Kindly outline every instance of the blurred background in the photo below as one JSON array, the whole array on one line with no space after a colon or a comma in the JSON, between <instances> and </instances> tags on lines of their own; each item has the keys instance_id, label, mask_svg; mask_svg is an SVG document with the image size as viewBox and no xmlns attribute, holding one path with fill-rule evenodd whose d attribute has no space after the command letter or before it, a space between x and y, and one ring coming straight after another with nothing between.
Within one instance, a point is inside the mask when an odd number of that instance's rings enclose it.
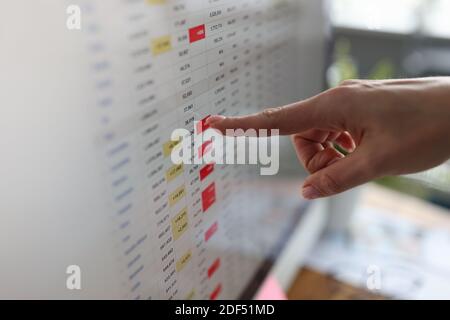
<instances>
[{"instance_id":1,"label":"blurred background","mask_svg":"<svg viewBox=\"0 0 450 320\"><path fill-rule=\"evenodd\" d=\"M329 88L335 86L345 79L357 78L368 79L378 79L450 75L450 0L399 0L395 1L383 0L378 1L356 0L330 0L327 5L331 23L331 38L326 75L326 84ZM444 165L431 171L408 177L412 179L396 178L388 178L380 180L380 184L417 196L450 209L450 200L448 193L450 182L450 169L448 165Z\"/></svg>"},{"instance_id":2,"label":"blurred background","mask_svg":"<svg viewBox=\"0 0 450 320\"><path fill-rule=\"evenodd\" d=\"M425 172L408 176L384 178L331 200L329 204L331 222L327 231L310 255L308 264L300 273L289 294L292 299L324 298L349 299L367 298L396 299L450 299L450 166L448 163ZM450 75L450 0L330 0L325 3L329 24L329 37L326 68L324 75L325 88L335 87L345 79L379 79ZM342 217L342 212L348 212L348 222Z\"/></svg>"}]
</instances>

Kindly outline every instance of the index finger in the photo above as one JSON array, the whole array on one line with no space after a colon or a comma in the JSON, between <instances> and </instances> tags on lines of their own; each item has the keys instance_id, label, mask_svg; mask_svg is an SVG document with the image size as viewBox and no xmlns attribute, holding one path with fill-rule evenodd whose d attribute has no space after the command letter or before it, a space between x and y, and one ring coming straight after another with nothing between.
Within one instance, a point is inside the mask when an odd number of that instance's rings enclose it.
<instances>
[{"instance_id":1,"label":"index finger","mask_svg":"<svg viewBox=\"0 0 450 320\"><path fill-rule=\"evenodd\" d=\"M252 114L247 116L235 117L211 116L206 123L213 128L225 133L227 129L241 129L245 131L249 129L253 129L257 130L264 129L270 130L275 129L279 130L279 135L289 135L315 128L324 129L336 129L331 123L342 123L341 119L336 119L330 112L332 108L329 108L327 96L325 93L309 99L280 107L270 108L258 113ZM335 113L338 116L342 113Z\"/></svg>"}]
</instances>

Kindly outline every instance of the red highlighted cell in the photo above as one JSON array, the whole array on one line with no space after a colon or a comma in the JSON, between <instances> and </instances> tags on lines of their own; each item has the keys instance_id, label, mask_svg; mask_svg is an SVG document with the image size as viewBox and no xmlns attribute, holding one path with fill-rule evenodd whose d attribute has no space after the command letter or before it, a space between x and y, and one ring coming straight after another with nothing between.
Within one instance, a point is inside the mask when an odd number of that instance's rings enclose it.
<instances>
[{"instance_id":1,"label":"red highlighted cell","mask_svg":"<svg viewBox=\"0 0 450 320\"><path fill-rule=\"evenodd\" d=\"M205 241L207 241L217 232L218 228L218 224L216 221L205 233Z\"/></svg>"},{"instance_id":2,"label":"red highlighted cell","mask_svg":"<svg viewBox=\"0 0 450 320\"><path fill-rule=\"evenodd\" d=\"M221 293L222 287L221 283L219 283L214 290L210 295L210 300L216 300L220 293Z\"/></svg>"},{"instance_id":3,"label":"red highlighted cell","mask_svg":"<svg viewBox=\"0 0 450 320\"><path fill-rule=\"evenodd\" d=\"M205 39L206 35L205 29L205 25L203 24L189 29L189 39L190 43L193 43L200 40Z\"/></svg>"},{"instance_id":4,"label":"red highlighted cell","mask_svg":"<svg viewBox=\"0 0 450 320\"><path fill-rule=\"evenodd\" d=\"M215 183L213 182L204 190L202 192L202 206L203 212L207 211L215 202L216 200Z\"/></svg>"},{"instance_id":5,"label":"red highlighted cell","mask_svg":"<svg viewBox=\"0 0 450 320\"><path fill-rule=\"evenodd\" d=\"M199 156L199 158L201 158L207 153L212 150L212 147L213 145L211 140L204 142L199 148L198 152Z\"/></svg>"},{"instance_id":6,"label":"red highlighted cell","mask_svg":"<svg viewBox=\"0 0 450 320\"><path fill-rule=\"evenodd\" d=\"M217 258L208 269L208 278L211 278L218 269L219 269L220 265L220 258Z\"/></svg>"},{"instance_id":7,"label":"red highlighted cell","mask_svg":"<svg viewBox=\"0 0 450 320\"><path fill-rule=\"evenodd\" d=\"M214 170L215 163L211 163L204 166L204 167L200 169L200 180L202 181L208 177Z\"/></svg>"},{"instance_id":8,"label":"red highlighted cell","mask_svg":"<svg viewBox=\"0 0 450 320\"><path fill-rule=\"evenodd\" d=\"M206 120L211 117L210 116L209 114L208 116L201 120L197 123L197 127L196 128L197 134L200 134L210 128L210 126L206 124Z\"/></svg>"}]
</instances>

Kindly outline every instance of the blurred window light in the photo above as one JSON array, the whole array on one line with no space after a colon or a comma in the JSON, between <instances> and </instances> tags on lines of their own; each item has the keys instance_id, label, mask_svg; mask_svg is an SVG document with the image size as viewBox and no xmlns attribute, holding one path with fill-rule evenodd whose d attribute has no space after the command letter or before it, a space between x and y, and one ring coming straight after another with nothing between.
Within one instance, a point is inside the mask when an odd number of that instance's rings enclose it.
<instances>
[{"instance_id":1,"label":"blurred window light","mask_svg":"<svg viewBox=\"0 0 450 320\"><path fill-rule=\"evenodd\" d=\"M411 33L417 30L420 25L421 16L421 12L424 0L330 0L330 12L332 23L338 27L342 27L378 31L400 33Z\"/></svg>"},{"instance_id":2,"label":"blurred window light","mask_svg":"<svg viewBox=\"0 0 450 320\"><path fill-rule=\"evenodd\" d=\"M423 25L425 34L437 37L441 37L450 38L450 0L429 0L424 2L424 21Z\"/></svg>"}]
</instances>

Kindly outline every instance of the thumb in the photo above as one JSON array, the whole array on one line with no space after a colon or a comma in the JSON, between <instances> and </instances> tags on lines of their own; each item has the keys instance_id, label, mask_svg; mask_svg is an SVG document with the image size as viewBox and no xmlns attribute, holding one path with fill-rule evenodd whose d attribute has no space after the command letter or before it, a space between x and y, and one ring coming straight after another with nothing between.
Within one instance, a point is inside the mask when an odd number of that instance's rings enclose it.
<instances>
[{"instance_id":1,"label":"thumb","mask_svg":"<svg viewBox=\"0 0 450 320\"><path fill-rule=\"evenodd\" d=\"M377 177L378 174L374 167L373 163L367 153L362 150L358 150L346 157L338 160L332 164L316 172L307 178L302 189L302 194L305 199L313 199L325 197L337 194L370 181Z\"/></svg>"}]
</instances>

